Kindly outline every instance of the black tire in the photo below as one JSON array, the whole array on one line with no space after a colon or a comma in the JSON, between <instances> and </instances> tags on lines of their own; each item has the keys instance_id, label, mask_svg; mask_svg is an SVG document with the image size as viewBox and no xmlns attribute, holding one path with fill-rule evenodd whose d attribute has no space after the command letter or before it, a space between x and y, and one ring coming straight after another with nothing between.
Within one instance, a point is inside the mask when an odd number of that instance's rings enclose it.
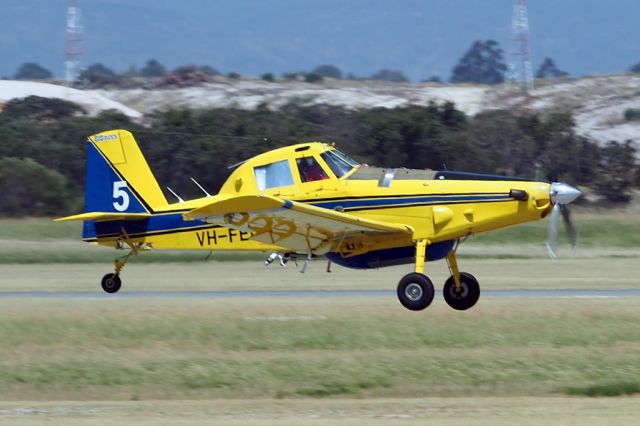
<instances>
[{"instance_id":1,"label":"black tire","mask_svg":"<svg viewBox=\"0 0 640 426\"><path fill-rule=\"evenodd\" d=\"M102 278L101 285L103 290L108 293L114 293L118 292L121 287L121 280L118 274L108 273Z\"/></svg>"},{"instance_id":2,"label":"black tire","mask_svg":"<svg viewBox=\"0 0 640 426\"><path fill-rule=\"evenodd\" d=\"M451 308L458 310L466 310L474 306L480 298L480 287L476 278L469 273L461 272L460 275L461 287L460 292L456 292L454 277L452 276L446 281L443 290L443 295L446 302Z\"/></svg>"},{"instance_id":3,"label":"black tire","mask_svg":"<svg viewBox=\"0 0 640 426\"><path fill-rule=\"evenodd\" d=\"M400 303L406 308L413 311L419 311L428 307L431 303L434 297L435 292L434 287L430 279L422 273L411 273L404 276L400 281L397 288L397 293Z\"/></svg>"}]
</instances>

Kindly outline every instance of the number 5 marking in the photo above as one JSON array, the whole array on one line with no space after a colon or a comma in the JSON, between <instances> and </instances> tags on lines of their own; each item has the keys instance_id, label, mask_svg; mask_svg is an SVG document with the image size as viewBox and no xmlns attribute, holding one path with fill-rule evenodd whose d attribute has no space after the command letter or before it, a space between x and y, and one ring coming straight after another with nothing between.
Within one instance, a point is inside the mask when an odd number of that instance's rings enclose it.
<instances>
[{"instance_id":1,"label":"number 5 marking","mask_svg":"<svg viewBox=\"0 0 640 426\"><path fill-rule=\"evenodd\" d=\"M119 202L115 201L112 203L115 209L121 212L126 211L129 206L130 201L129 194L123 189L127 187L127 181L117 181L113 183L113 196L114 200L123 199Z\"/></svg>"}]
</instances>

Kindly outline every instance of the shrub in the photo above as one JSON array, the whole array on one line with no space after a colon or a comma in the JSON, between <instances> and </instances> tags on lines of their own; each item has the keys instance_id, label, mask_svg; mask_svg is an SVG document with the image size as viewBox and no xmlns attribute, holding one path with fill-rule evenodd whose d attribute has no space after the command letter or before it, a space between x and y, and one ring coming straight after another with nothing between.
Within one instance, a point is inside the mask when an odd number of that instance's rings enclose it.
<instances>
[{"instance_id":1,"label":"shrub","mask_svg":"<svg viewBox=\"0 0 640 426\"><path fill-rule=\"evenodd\" d=\"M640 119L640 109L634 108L629 108L625 110L624 117L626 121L639 121Z\"/></svg>"}]
</instances>

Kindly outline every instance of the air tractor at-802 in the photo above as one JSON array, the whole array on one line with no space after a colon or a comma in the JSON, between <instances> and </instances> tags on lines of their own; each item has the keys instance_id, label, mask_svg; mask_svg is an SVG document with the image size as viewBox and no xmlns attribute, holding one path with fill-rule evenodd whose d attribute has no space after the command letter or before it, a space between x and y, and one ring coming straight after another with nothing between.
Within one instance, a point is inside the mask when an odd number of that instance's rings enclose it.
<instances>
[{"instance_id":1,"label":"air tractor at-802","mask_svg":"<svg viewBox=\"0 0 640 426\"><path fill-rule=\"evenodd\" d=\"M567 184L461 172L380 168L359 164L333 146L318 142L302 143L269 151L236 165L218 194L168 203L131 133L124 130L113 130L88 137L85 209L83 213L59 219L83 221L83 241L130 249L129 254L115 261L115 271L104 276L101 287L111 294L121 288L121 270L131 255L147 249L271 251L281 257L300 255L311 257L323 256L336 264L351 268L374 268L403 264L414 264L414 271L401 278L397 286L398 299L407 309L418 311L429 306L434 296L434 286L425 273L425 262L446 259L452 276L444 283L444 298L453 309L466 310L476 303L480 294L479 282L470 274L459 270L456 253L459 242L468 236L541 219L551 214L550 252L554 254L558 219L563 216L573 231L565 206L581 195L580 191Z\"/></svg>"}]
</instances>

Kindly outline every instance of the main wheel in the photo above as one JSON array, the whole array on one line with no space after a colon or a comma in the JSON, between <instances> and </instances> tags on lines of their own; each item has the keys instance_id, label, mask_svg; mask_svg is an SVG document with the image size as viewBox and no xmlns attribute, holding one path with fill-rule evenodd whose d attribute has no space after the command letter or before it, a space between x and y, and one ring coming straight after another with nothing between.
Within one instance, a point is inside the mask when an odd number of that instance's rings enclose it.
<instances>
[{"instance_id":1,"label":"main wheel","mask_svg":"<svg viewBox=\"0 0 640 426\"><path fill-rule=\"evenodd\" d=\"M411 273L404 276L400 281L397 288L397 293L401 304L407 309L415 311L423 310L431 304L435 294L434 287L430 279L422 273Z\"/></svg>"},{"instance_id":2,"label":"main wheel","mask_svg":"<svg viewBox=\"0 0 640 426\"><path fill-rule=\"evenodd\" d=\"M480 296L480 287L478 282L474 276L468 273L462 272L460 274L461 287L457 292L456 290L454 277L452 276L446 281L443 290L444 299L451 308L458 310L465 310L470 308L476 304Z\"/></svg>"},{"instance_id":3,"label":"main wheel","mask_svg":"<svg viewBox=\"0 0 640 426\"><path fill-rule=\"evenodd\" d=\"M102 278L101 285L103 290L108 293L116 293L121 287L121 280L118 274L108 273Z\"/></svg>"}]
</instances>

